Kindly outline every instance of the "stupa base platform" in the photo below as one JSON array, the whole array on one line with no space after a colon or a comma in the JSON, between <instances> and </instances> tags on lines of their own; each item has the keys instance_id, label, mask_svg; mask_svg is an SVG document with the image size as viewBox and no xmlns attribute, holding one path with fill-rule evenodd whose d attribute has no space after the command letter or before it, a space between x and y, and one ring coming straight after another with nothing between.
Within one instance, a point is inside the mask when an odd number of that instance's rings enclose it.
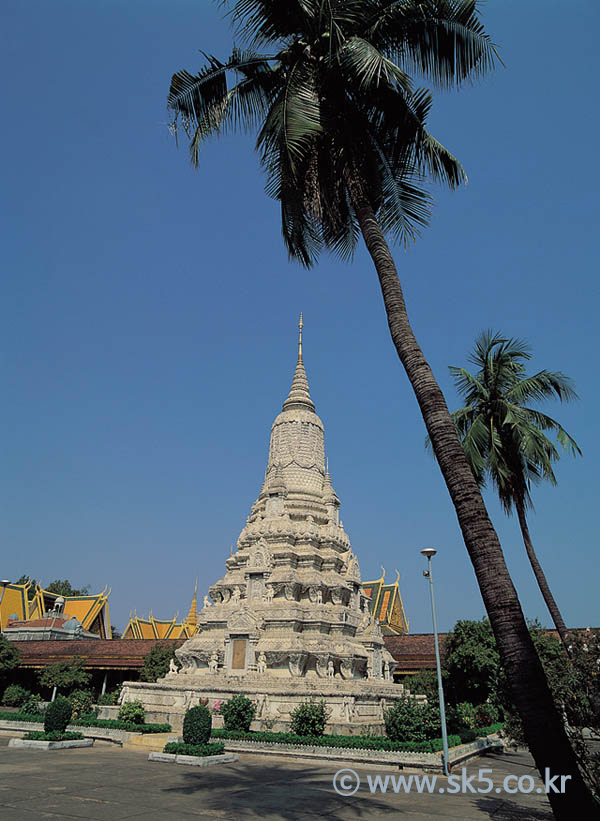
<instances>
[{"instance_id":1,"label":"stupa base platform","mask_svg":"<svg viewBox=\"0 0 600 821\"><path fill-rule=\"evenodd\" d=\"M170 723L174 732L182 732L183 717L188 709L207 699L209 709L237 694L243 693L257 704L256 718L250 729L289 732L292 711L300 704L309 700L324 701L329 712L326 732L345 735L384 734L384 711L406 694L402 685L383 680L304 677L281 679L253 673L237 676L220 673L209 675L172 674L156 683L136 682L124 682L120 703L140 700L146 709L147 722ZM221 727L222 718L214 713L213 726Z\"/></svg>"}]
</instances>

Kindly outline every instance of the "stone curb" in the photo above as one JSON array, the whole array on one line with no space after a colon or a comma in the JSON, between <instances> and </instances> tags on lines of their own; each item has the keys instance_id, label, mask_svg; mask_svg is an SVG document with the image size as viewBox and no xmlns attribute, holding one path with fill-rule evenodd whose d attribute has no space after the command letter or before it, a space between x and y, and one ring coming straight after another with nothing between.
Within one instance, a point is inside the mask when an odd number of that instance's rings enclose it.
<instances>
[{"instance_id":1,"label":"stone curb","mask_svg":"<svg viewBox=\"0 0 600 821\"><path fill-rule=\"evenodd\" d=\"M190 765L204 768L221 764L232 763L239 760L239 755L232 753L227 753L219 755L209 756L193 756L152 752L148 756L149 761Z\"/></svg>"},{"instance_id":2,"label":"stone curb","mask_svg":"<svg viewBox=\"0 0 600 821\"><path fill-rule=\"evenodd\" d=\"M29 748L43 750L55 750L72 748L91 747L94 743L94 739L79 739L59 741L30 740L15 738L10 738L8 745L9 747L20 748Z\"/></svg>"}]
</instances>

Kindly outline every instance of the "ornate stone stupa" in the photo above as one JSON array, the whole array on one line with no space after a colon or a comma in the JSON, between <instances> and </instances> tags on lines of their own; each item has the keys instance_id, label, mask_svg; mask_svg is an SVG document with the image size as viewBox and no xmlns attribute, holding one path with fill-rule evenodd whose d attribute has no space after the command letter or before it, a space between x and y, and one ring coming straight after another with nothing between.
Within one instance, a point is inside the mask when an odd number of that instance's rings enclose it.
<instances>
[{"instance_id":1,"label":"ornate stone stupa","mask_svg":"<svg viewBox=\"0 0 600 821\"><path fill-rule=\"evenodd\" d=\"M185 709L203 697L220 701L242 691L257 702L257 726L286 728L294 707L311 697L325 700L330 710L330 725L338 731L359 732L367 725L381 731L384 706L402 695L403 687L392 682L393 658L386 649L379 624L370 616L367 597L361 586L359 564L340 520L340 504L325 462L324 429L311 398L302 355L302 319L300 315L298 358L289 394L272 426L265 481L237 542L237 551L226 560L226 574L211 587L198 620L198 632L175 652L183 667L155 684L128 683L123 690L123 701L141 699L153 715L168 713L174 726Z\"/></svg>"}]
</instances>

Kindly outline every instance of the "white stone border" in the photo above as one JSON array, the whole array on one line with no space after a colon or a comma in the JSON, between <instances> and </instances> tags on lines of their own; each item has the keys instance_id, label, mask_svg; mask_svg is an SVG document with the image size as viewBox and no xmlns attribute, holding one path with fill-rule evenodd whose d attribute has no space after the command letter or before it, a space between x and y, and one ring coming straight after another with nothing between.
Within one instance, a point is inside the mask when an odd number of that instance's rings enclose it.
<instances>
[{"instance_id":1,"label":"white stone border","mask_svg":"<svg viewBox=\"0 0 600 821\"><path fill-rule=\"evenodd\" d=\"M94 743L94 739L74 739L61 741L43 740L36 740L15 738L11 738L8 743L8 747L44 750L55 750L72 748L91 747Z\"/></svg>"},{"instance_id":2,"label":"white stone border","mask_svg":"<svg viewBox=\"0 0 600 821\"><path fill-rule=\"evenodd\" d=\"M190 765L204 768L221 764L226 764L235 762L239 760L239 756L234 753L227 753L209 756L200 756L173 754L154 752L150 752L148 758L149 761L156 761L166 763L170 763Z\"/></svg>"}]
</instances>

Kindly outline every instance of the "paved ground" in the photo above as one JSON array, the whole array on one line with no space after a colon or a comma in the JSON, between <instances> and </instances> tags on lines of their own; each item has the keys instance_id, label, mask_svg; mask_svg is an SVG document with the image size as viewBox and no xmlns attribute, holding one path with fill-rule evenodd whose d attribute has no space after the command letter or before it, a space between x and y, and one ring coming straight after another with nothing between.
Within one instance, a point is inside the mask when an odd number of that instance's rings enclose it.
<instances>
[{"instance_id":1,"label":"paved ground","mask_svg":"<svg viewBox=\"0 0 600 821\"><path fill-rule=\"evenodd\" d=\"M407 821L422 821L434 819L477 819L546 821L552 818L545 796L535 791L540 786L530 756L522 752L490 756L472 761L466 767L468 775L477 774L481 768L492 769L494 788L489 794L451 795L437 793L440 787L448 788L446 780L438 776L435 794L403 793L370 794L366 779L368 774L401 775L398 769L371 765L350 765L361 778L361 786L353 797L342 797L333 790L332 778L341 765L256 755L242 755L238 763L200 770L187 766L149 762L144 753L124 751L112 745L97 745L92 748L51 752L7 748L8 737L0 739L0 818L4 821L33 821L37 819L89 819L101 821L136 818L140 821L178 821L182 819L305 819L318 817L356 821L396 814L406 817ZM496 793L506 775L530 775L535 778L534 792L524 795Z\"/></svg>"}]
</instances>

